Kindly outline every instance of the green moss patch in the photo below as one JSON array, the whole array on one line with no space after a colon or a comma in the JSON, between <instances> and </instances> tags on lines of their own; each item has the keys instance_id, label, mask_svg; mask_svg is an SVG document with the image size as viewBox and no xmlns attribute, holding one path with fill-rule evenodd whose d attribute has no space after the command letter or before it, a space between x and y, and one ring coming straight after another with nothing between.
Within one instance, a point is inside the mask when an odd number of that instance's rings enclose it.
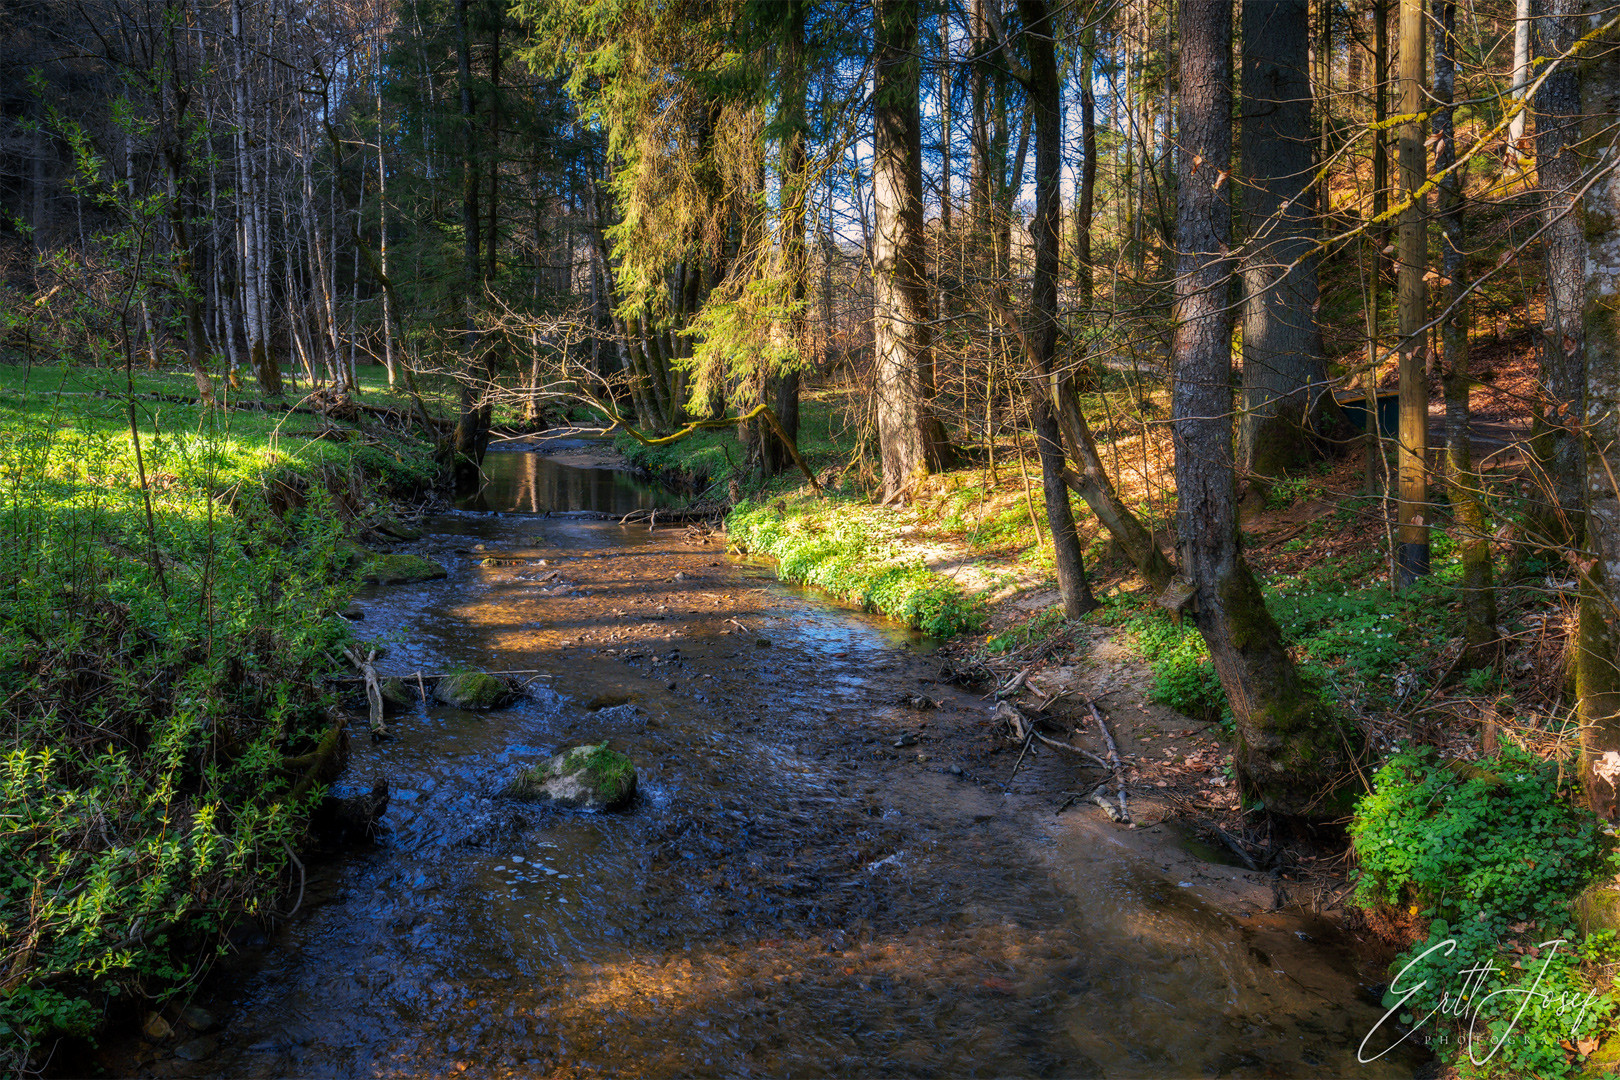
<instances>
[{"instance_id":1,"label":"green moss patch","mask_svg":"<svg viewBox=\"0 0 1620 1080\"><path fill-rule=\"evenodd\" d=\"M633 762L625 755L611 749L606 741L600 744L575 747L553 757L550 761L521 772L503 790L502 795L520 800L547 802L566 809L611 810L620 808L632 801L637 789L637 773Z\"/></svg>"},{"instance_id":2,"label":"green moss patch","mask_svg":"<svg viewBox=\"0 0 1620 1080\"><path fill-rule=\"evenodd\" d=\"M516 693L506 681L498 677L482 673L460 673L440 678L434 690L434 697L440 702L451 707L466 710L484 710L504 707L517 697Z\"/></svg>"},{"instance_id":3,"label":"green moss patch","mask_svg":"<svg viewBox=\"0 0 1620 1080\"><path fill-rule=\"evenodd\" d=\"M368 561L362 575L365 581L382 585L411 584L447 578L447 570L437 563L424 557L407 553L377 555Z\"/></svg>"}]
</instances>

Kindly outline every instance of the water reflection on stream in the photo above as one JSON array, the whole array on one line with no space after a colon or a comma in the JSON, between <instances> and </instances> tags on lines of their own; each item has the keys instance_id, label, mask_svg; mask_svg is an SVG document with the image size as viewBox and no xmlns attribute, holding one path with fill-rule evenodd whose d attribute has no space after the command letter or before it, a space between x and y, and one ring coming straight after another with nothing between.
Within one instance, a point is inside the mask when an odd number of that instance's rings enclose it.
<instances>
[{"instance_id":1,"label":"water reflection on stream","mask_svg":"<svg viewBox=\"0 0 1620 1080\"><path fill-rule=\"evenodd\" d=\"M388 777L394 787L386 834L371 848L314 866L299 916L217 978L211 1006L229 1018L218 1054L205 1063L166 1070L236 1076L522 1075L1284 1076L1411 1075L1411 1063L1355 1064L1355 1045L1380 1011L1362 1002L1354 958L1300 939L1303 923L1238 924L1113 847L1009 811L997 786L969 783L937 769L884 764L846 739L928 667L883 624L778 585L669 529L651 533L606 521L458 513L434 519L420 548L452 566L449 581L368 592L364 635L397 638L387 670L535 669L528 700L488 715L422 706L392 724L397 737L375 746L356 738L350 778ZM507 776L564 745L607 738L638 761L643 793L632 813L610 816L551 815L492 797ZM551 461L497 461L483 507L620 510L636 493L619 473L572 479ZM978 699L939 688L942 723L981 723ZM478 565L491 552L509 565Z\"/></svg>"}]
</instances>

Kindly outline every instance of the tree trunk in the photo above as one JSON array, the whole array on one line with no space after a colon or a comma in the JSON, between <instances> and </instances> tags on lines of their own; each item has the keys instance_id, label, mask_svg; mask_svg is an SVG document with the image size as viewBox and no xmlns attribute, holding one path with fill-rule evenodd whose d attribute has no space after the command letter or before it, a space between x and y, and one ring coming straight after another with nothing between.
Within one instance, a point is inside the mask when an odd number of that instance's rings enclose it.
<instances>
[{"instance_id":1,"label":"tree trunk","mask_svg":"<svg viewBox=\"0 0 1620 1080\"><path fill-rule=\"evenodd\" d=\"M1331 409L1321 331L1317 318L1319 294L1313 235L1317 232L1311 139L1311 91L1308 67L1310 26L1309 0L1245 0L1242 6L1242 110L1241 147L1246 244L1243 271L1245 289L1242 378L1243 396L1238 455L1240 471L1272 478L1322 456L1317 427Z\"/></svg>"},{"instance_id":2,"label":"tree trunk","mask_svg":"<svg viewBox=\"0 0 1620 1080\"><path fill-rule=\"evenodd\" d=\"M1096 64L1096 37L1095 12L1089 9L1086 14L1087 21L1082 33L1080 52L1080 88L1082 159L1079 189L1076 203L1075 240L1074 244L1079 306L1082 313L1090 313L1094 298L1094 274L1091 231L1093 224L1097 169L1096 108L1093 82Z\"/></svg>"},{"instance_id":3,"label":"tree trunk","mask_svg":"<svg viewBox=\"0 0 1620 1080\"><path fill-rule=\"evenodd\" d=\"M1587 396L1581 421L1585 454L1585 529L1587 557L1579 560L1582 583L1575 663L1582 757L1582 774L1591 808L1603 818L1614 819L1620 806L1620 487L1620 352L1620 272L1614 252L1620 248L1620 186L1612 176L1591 186L1584 198L1585 269L1584 340ZM1590 141L1588 151L1595 160L1614 155L1614 103L1620 95L1620 34L1611 27L1592 41L1580 62L1581 137ZM1582 29L1601 24L1609 12L1596 0L1588 0L1580 14L1591 19Z\"/></svg>"},{"instance_id":4,"label":"tree trunk","mask_svg":"<svg viewBox=\"0 0 1620 1080\"><path fill-rule=\"evenodd\" d=\"M805 31L807 0L790 0L785 46L781 56L782 76L780 125L782 129L779 157L780 227L780 257L794 311L783 330L797 357L807 345L804 303L807 293L806 203L809 198L806 149L808 73L805 69ZM773 373L766 383L766 393L783 433L796 442L799 434L800 374L797 366ZM773 476L793 465L790 449L767 424L758 429L765 474Z\"/></svg>"},{"instance_id":5,"label":"tree trunk","mask_svg":"<svg viewBox=\"0 0 1620 1080\"><path fill-rule=\"evenodd\" d=\"M1389 244L1389 227L1381 220L1388 208L1389 173L1387 134L1382 125L1387 118L1389 67L1388 40L1388 22L1389 6L1395 0L1373 0L1374 48L1374 84L1373 107L1375 126L1373 145L1373 174L1372 209L1374 219L1380 222L1376 228L1377 266L1382 267L1384 258L1382 252ZM1383 274L1381 270L1375 276L1375 305L1377 283Z\"/></svg>"},{"instance_id":6,"label":"tree trunk","mask_svg":"<svg viewBox=\"0 0 1620 1080\"><path fill-rule=\"evenodd\" d=\"M1574 145L1579 141L1581 91L1577 62L1569 59L1547 75L1536 95L1538 185L1543 192L1542 216L1547 288L1546 315L1541 346L1541 401L1537 412L1534 444L1551 494L1548 510L1540 515L1539 540L1552 545L1580 546L1583 536L1582 516L1585 482L1585 453L1578 436L1585 379L1583 314L1586 250L1576 190L1583 167ZM1568 53L1581 33L1581 0L1544 0L1544 16L1539 19L1539 55L1549 59Z\"/></svg>"},{"instance_id":7,"label":"tree trunk","mask_svg":"<svg viewBox=\"0 0 1620 1080\"><path fill-rule=\"evenodd\" d=\"M1460 170L1448 171L1456 160L1454 98L1457 51L1455 0L1438 0L1435 4L1434 99L1438 106L1432 123L1437 141L1434 167L1443 174L1438 187L1438 214L1442 234L1441 299L1447 311L1441 324L1443 380L1446 411L1447 471L1463 569L1460 591L1463 614L1464 646L1461 668L1472 669L1487 667L1496 661L1496 607L1492 576L1491 538L1487 530L1479 480L1473 469L1470 432L1468 319L1465 289L1464 179Z\"/></svg>"},{"instance_id":8,"label":"tree trunk","mask_svg":"<svg viewBox=\"0 0 1620 1080\"><path fill-rule=\"evenodd\" d=\"M255 171L250 137L251 119L247 104L246 70L243 21L243 0L233 0L231 11L234 67L232 85L236 124L234 136L239 192L239 229L241 240L241 258L240 265L243 326L247 342L249 362L266 396L276 397L283 393L279 363L270 353L267 330L263 316L265 305L261 297L260 260L267 255L268 243L262 243L256 211L257 196L260 180Z\"/></svg>"},{"instance_id":9,"label":"tree trunk","mask_svg":"<svg viewBox=\"0 0 1620 1080\"><path fill-rule=\"evenodd\" d=\"M1060 106L1061 85L1053 44L1053 28L1046 0L1020 0L1029 58L1030 83L1028 89L1036 129L1035 214L1030 227L1034 258L1027 336L1029 357L1038 381L1032 388L1032 413L1041 463L1048 522L1052 536L1060 595L1066 616L1074 619L1098 606L1086 582L1082 551L1064 479L1065 463L1061 433L1051 405L1073 390L1068 373L1055 371L1058 309L1057 275L1059 270L1061 157L1063 136Z\"/></svg>"},{"instance_id":10,"label":"tree trunk","mask_svg":"<svg viewBox=\"0 0 1620 1080\"><path fill-rule=\"evenodd\" d=\"M931 359L931 315L925 261L922 205L918 37L919 0L874 0L874 89L873 184L876 225L873 247L876 407L885 500L899 497L930 470L931 450L922 376Z\"/></svg>"},{"instance_id":11,"label":"tree trunk","mask_svg":"<svg viewBox=\"0 0 1620 1080\"><path fill-rule=\"evenodd\" d=\"M490 406L483 402L484 394L474 394L474 362L479 344L475 317L481 283L479 190L481 185L475 128L468 17L468 0L455 0L455 22L462 143L463 306L464 310L463 350L465 368L460 384L460 415L453 435L451 448L457 483L466 483L476 478L489 437Z\"/></svg>"},{"instance_id":12,"label":"tree trunk","mask_svg":"<svg viewBox=\"0 0 1620 1080\"><path fill-rule=\"evenodd\" d=\"M376 73L376 102L377 114L379 205L379 263L382 276L389 281L389 228L386 155L385 146L387 132L384 120L381 70ZM382 293L382 327L384 346L384 362L389 386L393 387L397 379L392 288L385 286ZM379 41L378 54L380 58L381 45Z\"/></svg>"},{"instance_id":13,"label":"tree trunk","mask_svg":"<svg viewBox=\"0 0 1620 1080\"><path fill-rule=\"evenodd\" d=\"M1416 196L1428 177L1422 113L1428 106L1425 90L1425 12L1422 0L1400 0L1400 48L1401 112L1405 119L1399 129L1399 159L1402 198L1410 201L1399 217L1399 249L1398 300L1400 344L1400 384L1398 458L1398 518L1400 527L1395 558L1396 586L1403 591L1429 572L1429 510L1427 503L1428 393L1423 327L1428 318L1425 275L1427 260L1427 235L1424 204Z\"/></svg>"},{"instance_id":14,"label":"tree trunk","mask_svg":"<svg viewBox=\"0 0 1620 1080\"><path fill-rule=\"evenodd\" d=\"M1522 165L1530 158L1520 143L1525 134L1529 112L1529 103L1526 98L1531 75L1530 65L1532 24L1531 19L1531 0L1516 0L1511 99L1514 106L1523 106L1510 121L1508 130L1509 156Z\"/></svg>"},{"instance_id":15,"label":"tree trunk","mask_svg":"<svg viewBox=\"0 0 1620 1080\"><path fill-rule=\"evenodd\" d=\"M204 327L200 289L196 278L185 208L181 198L180 166L174 151L165 151L163 155L168 197L167 204L179 303L184 317L187 356L201 403L210 409L217 405L208 368L208 349Z\"/></svg>"},{"instance_id":16,"label":"tree trunk","mask_svg":"<svg viewBox=\"0 0 1620 1080\"><path fill-rule=\"evenodd\" d=\"M1237 733L1236 762L1244 787L1274 812L1295 816L1320 812L1342 764L1341 731L1303 685L1240 549L1234 485L1230 338L1233 318L1226 299L1231 272L1229 196L1220 182L1231 166L1231 63L1233 10L1231 0L1180 0L1181 144L1178 197L1175 357L1172 408L1181 562L1192 587L1192 617L1205 641L1229 702Z\"/></svg>"}]
</instances>

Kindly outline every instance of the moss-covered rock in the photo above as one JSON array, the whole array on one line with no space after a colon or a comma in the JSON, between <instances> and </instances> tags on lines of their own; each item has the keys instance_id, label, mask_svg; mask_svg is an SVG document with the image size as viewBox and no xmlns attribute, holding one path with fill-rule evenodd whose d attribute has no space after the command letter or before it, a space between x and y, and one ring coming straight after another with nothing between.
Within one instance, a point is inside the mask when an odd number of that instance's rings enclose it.
<instances>
[{"instance_id":1,"label":"moss-covered rock","mask_svg":"<svg viewBox=\"0 0 1620 1080\"><path fill-rule=\"evenodd\" d=\"M382 696L385 715L392 716L408 710L418 699L419 693L401 678L387 678L380 680L379 685Z\"/></svg>"},{"instance_id":2,"label":"moss-covered rock","mask_svg":"<svg viewBox=\"0 0 1620 1080\"><path fill-rule=\"evenodd\" d=\"M406 524L395 519L384 519L374 526L376 531L398 540L407 541L419 540L424 534L420 528Z\"/></svg>"},{"instance_id":3,"label":"moss-covered rock","mask_svg":"<svg viewBox=\"0 0 1620 1080\"><path fill-rule=\"evenodd\" d=\"M518 696L509 683L498 677L482 673L464 673L442 677L434 688L434 697L440 702L451 707L466 710L481 710L499 708L511 703Z\"/></svg>"},{"instance_id":4,"label":"moss-covered rock","mask_svg":"<svg viewBox=\"0 0 1620 1080\"><path fill-rule=\"evenodd\" d=\"M547 762L522 772L507 785L502 794L510 798L547 803L560 808L591 811L619 809L629 804L636 794L637 778L635 767L628 757L611 749L605 742L592 746L578 746L559 754Z\"/></svg>"},{"instance_id":5,"label":"moss-covered rock","mask_svg":"<svg viewBox=\"0 0 1620 1080\"><path fill-rule=\"evenodd\" d=\"M444 567L424 557L412 554L400 553L376 556L366 565L363 576L367 582L385 585L410 584L446 578L448 573Z\"/></svg>"}]
</instances>

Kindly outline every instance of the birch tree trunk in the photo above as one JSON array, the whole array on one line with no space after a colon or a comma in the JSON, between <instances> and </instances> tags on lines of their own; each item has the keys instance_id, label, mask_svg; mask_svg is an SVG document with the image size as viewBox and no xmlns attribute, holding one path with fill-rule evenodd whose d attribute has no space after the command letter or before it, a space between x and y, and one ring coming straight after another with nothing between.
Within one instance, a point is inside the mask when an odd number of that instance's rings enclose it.
<instances>
[{"instance_id":1,"label":"birch tree trunk","mask_svg":"<svg viewBox=\"0 0 1620 1080\"><path fill-rule=\"evenodd\" d=\"M1509 151L1513 159L1523 164L1530 157L1519 144L1525 135L1529 114L1529 103L1526 99L1531 76L1530 68L1532 25L1531 0L1516 0L1512 82L1511 87L1511 104L1522 107L1510 121L1508 133Z\"/></svg>"},{"instance_id":2,"label":"birch tree trunk","mask_svg":"<svg viewBox=\"0 0 1620 1080\"><path fill-rule=\"evenodd\" d=\"M1225 181L1231 166L1231 62L1233 13L1231 0L1180 0L1181 141L1177 227L1176 328L1172 415L1182 569L1191 587L1191 615L1205 641L1234 716L1237 738L1235 761L1244 787L1274 813L1304 816L1325 811L1324 802L1341 776L1343 732L1303 685L1241 550L1236 518L1230 344L1233 317L1225 298L1233 268L1229 255L1230 213Z\"/></svg>"}]
</instances>

